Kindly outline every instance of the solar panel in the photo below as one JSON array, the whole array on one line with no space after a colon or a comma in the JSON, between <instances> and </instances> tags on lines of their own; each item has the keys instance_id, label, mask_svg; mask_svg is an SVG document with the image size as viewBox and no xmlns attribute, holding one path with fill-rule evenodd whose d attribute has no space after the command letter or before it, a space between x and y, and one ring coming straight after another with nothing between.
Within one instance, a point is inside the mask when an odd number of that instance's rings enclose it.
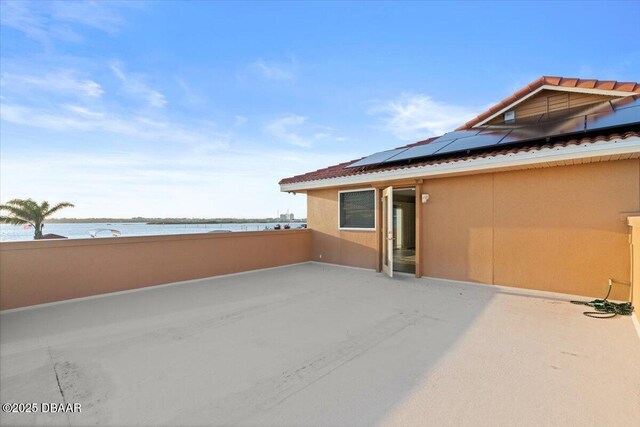
<instances>
[{"instance_id":1,"label":"solar panel","mask_svg":"<svg viewBox=\"0 0 640 427\"><path fill-rule=\"evenodd\" d=\"M407 150L407 148L401 148L399 149L389 150L375 153L349 165L345 166L345 168L350 168L366 166L378 164L389 158L394 156Z\"/></svg>"},{"instance_id":2,"label":"solar panel","mask_svg":"<svg viewBox=\"0 0 640 427\"><path fill-rule=\"evenodd\" d=\"M388 163L417 158L420 158L432 155L455 141L473 138L481 132L481 130L473 130L452 131L426 144L412 147L405 151L383 161L383 163Z\"/></svg>"},{"instance_id":3,"label":"solar panel","mask_svg":"<svg viewBox=\"0 0 640 427\"><path fill-rule=\"evenodd\" d=\"M405 151L385 160L383 163L395 162L398 161L411 159L428 156L434 154L435 152L453 142L452 140L444 140L446 141L437 142L433 141L429 143L417 146L412 147Z\"/></svg>"},{"instance_id":4,"label":"solar panel","mask_svg":"<svg viewBox=\"0 0 640 427\"><path fill-rule=\"evenodd\" d=\"M594 130L640 124L640 97L634 96L618 100L578 108L571 111L567 111L553 117L546 114L536 117L535 123L513 128L490 128L456 131L450 132L428 143L407 148L403 148L376 153L345 167L349 168L389 163L459 152L526 142L571 135Z\"/></svg>"},{"instance_id":5,"label":"solar panel","mask_svg":"<svg viewBox=\"0 0 640 427\"><path fill-rule=\"evenodd\" d=\"M614 109L617 111L621 109L633 107L638 106L640 106L640 96L634 97L636 96L632 97L627 97L613 102Z\"/></svg>"},{"instance_id":6,"label":"solar panel","mask_svg":"<svg viewBox=\"0 0 640 427\"><path fill-rule=\"evenodd\" d=\"M614 113L606 114L600 114L588 115L586 119L586 131L635 124L640 123L640 106L629 107L617 109Z\"/></svg>"},{"instance_id":7,"label":"solar panel","mask_svg":"<svg viewBox=\"0 0 640 427\"><path fill-rule=\"evenodd\" d=\"M549 114L552 120L556 120L569 119L575 117L581 116L583 117L588 114L611 112L614 110L610 102L601 102L596 104L591 104L577 107L573 107L565 113L561 112L553 112Z\"/></svg>"},{"instance_id":8,"label":"solar panel","mask_svg":"<svg viewBox=\"0 0 640 427\"><path fill-rule=\"evenodd\" d=\"M474 129L472 130L465 130L455 131L449 132L439 137L430 143L429 144L433 143L438 142L452 141L456 139L468 137L476 135L481 131Z\"/></svg>"},{"instance_id":9,"label":"solar panel","mask_svg":"<svg viewBox=\"0 0 640 427\"><path fill-rule=\"evenodd\" d=\"M579 114L574 114L574 116L578 116L578 115L582 116L590 114L610 113L614 111L614 105L610 102L604 102L598 104L585 106L581 109L577 110L581 113Z\"/></svg>"},{"instance_id":10,"label":"solar panel","mask_svg":"<svg viewBox=\"0 0 640 427\"><path fill-rule=\"evenodd\" d=\"M562 120L550 121L533 126L527 126L514 129L508 136L501 141L501 145L509 143L523 142L535 140L545 140L543 139L584 131L585 116L583 115Z\"/></svg>"},{"instance_id":11,"label":"solar panel","mask_svg":"<svg viewBox=\"0 0 640 427\"><path fill-rule=\"evenodd\" d=\"M436 154L443 154L488 147L497 145L502 139L510 133L510 130L492 130L490 131L485 131L475 136L457 139L446 146L439 150Z\"/></svg>"}]
</instances>

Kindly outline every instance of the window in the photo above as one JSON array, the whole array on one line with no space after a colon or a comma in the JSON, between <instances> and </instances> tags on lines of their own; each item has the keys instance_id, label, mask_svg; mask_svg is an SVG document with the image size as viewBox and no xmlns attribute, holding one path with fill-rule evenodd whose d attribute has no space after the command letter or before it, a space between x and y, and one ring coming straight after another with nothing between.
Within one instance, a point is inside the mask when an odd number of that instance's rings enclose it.
<instances>
[{"instance_id":1,"label":"window","mask_svg":"<svg viewBox=\"0 0 640 427\"><path fill-rule=\"evenodd\" d=\"M375 189L360 190L339 192L339 229L360 229L375 230L375 218L376 214L375 209Z\"/></svg>"}]
</instances>

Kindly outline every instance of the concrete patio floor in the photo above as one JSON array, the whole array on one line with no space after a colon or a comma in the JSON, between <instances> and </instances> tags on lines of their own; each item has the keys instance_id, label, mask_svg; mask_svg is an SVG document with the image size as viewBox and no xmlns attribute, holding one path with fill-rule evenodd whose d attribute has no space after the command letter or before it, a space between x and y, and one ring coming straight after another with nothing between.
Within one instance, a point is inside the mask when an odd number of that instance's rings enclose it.
<instances>
[{"instance_id":1,"label":"concrete patio floor","mask_svg":"<svg viewBox=\"0 0 640 427\"><path fill-rule=\"evenodd\" d=\"M602 321L582 316L583 307L568 304L569 296L402 276L391 279L370 271L310 263L251 273L211 279L5 313L0 316L0 397L3 402L63 402L83 404L81 414L0 414L2 425L238 425L242 426L503 425L633 425L640 417L640 340L629 316Z\"/></svg>"}]
</instances>

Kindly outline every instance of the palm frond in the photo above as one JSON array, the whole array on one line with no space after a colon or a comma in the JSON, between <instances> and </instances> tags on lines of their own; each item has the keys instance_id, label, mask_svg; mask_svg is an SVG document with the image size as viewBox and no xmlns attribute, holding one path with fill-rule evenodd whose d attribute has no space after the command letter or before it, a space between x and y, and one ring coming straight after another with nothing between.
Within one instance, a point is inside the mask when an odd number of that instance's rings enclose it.
<instances>
[{"instance_id":1,"label":"palm frond","mask_svg":"<svg viewBox=\"0 0 640 427\"><path fill-rule=\"evenodd\" d=\"M36 227L44 221L47 217L60 210L67 207L74 207L74 205L68 202L59 203L51 208L49 202L45 201L39 204L32 199L14 199L9 201L5 204L0 206L0 211L6 211L10 214L2 217L4 222L15 224L23 224L28 223L32 224Z\"/></svg>"},{"instance_id":2,"label":"palm frond","mask_svg":"<svg viewBox=\"0 0 640 427\"><path fill-rule=\"evenodd\" d=\"M37 203L32 199L13 199L8 201L6 204L9 205L14 205L14 206L26 209L30 209L30 210L38 207Z\"/></svg>"},{"instance_id":3,"label":"palm frond","mask_svg":"<svg viewBox=\"0 0 640 427\"><path fill-rule=\"evenodd\" d=\"M3 210L7 211L15 217L27 221L31 221L35 219L36 213L20 207L8 205L0 205L0 211Z\"/></svg>"},{"instance_id":4,"label":"palm frond","mask_svg":"<svg viewBox=\"0 0 640 427\"><path fill-rule=\"evenodd\" d=\"M28 221L20 218L4 216L0 216L0 223L2 223L14 225L17 225L32 224Z\"/></svg>"},{"instance_id":5,"label":"palm frond","mask_svg":"<svg viewBox=\"0 0 640 427\"><path fill-rule=\"evenodd\" d=\"M5 207L12 207L16 209L19 209L25 212L29 212L32 215L36 215L39 211L39 207L37 203L32 199L12 199L6 203Z\"/></svg>"},{"instance_id":6,"label":"palm frond","mask_svg":"<svg viewBox=\"0 0 640 427\"><path fill-rule=\"evenodd\" d=\"M64 208L72 207L76 207L72 203L66 202L62 202L57 204L51 208L47 210L43 210L43 216L48 216ZM43 206L44 209L44 203L48 203L44 201Z\"/></svg>"}]
</instances>

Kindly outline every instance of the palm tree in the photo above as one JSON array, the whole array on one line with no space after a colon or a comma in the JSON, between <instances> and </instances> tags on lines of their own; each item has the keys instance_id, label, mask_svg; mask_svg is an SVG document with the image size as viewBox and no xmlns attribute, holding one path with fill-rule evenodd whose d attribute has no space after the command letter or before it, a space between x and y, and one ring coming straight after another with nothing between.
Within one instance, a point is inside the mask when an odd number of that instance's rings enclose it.
<instances>
[{"instance_id":1,"label":"palm tree","mask_svg":"<svg viewBox=\"0 0 640 427\"><path fill-rule=\"evenodd\" d=\"M42 239L42 229L44 225L44 221L47 217L64 208L69 207L74 207L74 205L67 202L59 203L51 208L47 201L42 202L40 205L32 199L14 199L9 201L5 204L0 206L0 211L7 211L10 215L0 215L0 223L4 223L16 225L23 225L30 224L34 229L34 239Z\"/></svg>"}]
</instances>

